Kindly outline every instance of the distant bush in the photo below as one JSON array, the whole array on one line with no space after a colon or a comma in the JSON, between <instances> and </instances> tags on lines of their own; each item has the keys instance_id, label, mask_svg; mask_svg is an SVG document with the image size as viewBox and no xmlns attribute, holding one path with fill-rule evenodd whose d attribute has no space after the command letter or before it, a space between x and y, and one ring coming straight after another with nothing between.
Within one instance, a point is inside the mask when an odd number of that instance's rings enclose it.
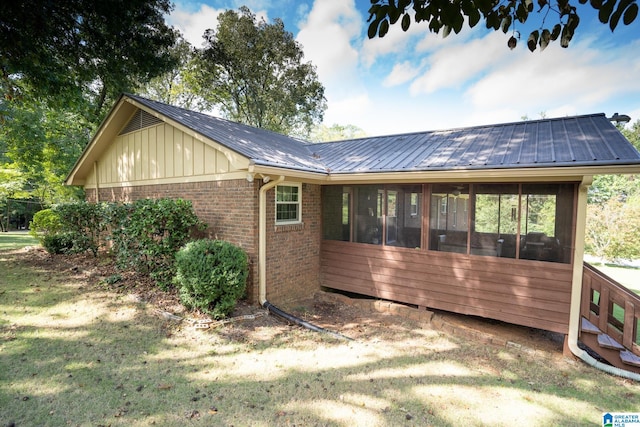
<instances>
[{"instance_id":1,"label":"distant bush","mask_svg":"<svg viewBox=\"0 0 640 427\"><path fill-rule=\"evenodd\" d=\"M241 249L228 242L205 239L189 243L176 254L176 275L173 282L179 287L181 300L185 306L201 310L217 319L222 318L230 314L236 306L238 300L245 294L248 271L248 259L246 253Z\"/></svg>"},{"instance_id":2,"label":"distant bush","mask_svg":"<svg viewBox=\"0 0 640 427\"><path fill-rule=\"evenodd\" d=\"M79 253L91 251L95 257L103 245L104 233L110 223L105 204L92 204L84 202L75 202L64 204L56 205L49 209L41 210L35 214L30 225L30 233L36 237L47 251L51 253Z\"/></svg>"}]
</instances>

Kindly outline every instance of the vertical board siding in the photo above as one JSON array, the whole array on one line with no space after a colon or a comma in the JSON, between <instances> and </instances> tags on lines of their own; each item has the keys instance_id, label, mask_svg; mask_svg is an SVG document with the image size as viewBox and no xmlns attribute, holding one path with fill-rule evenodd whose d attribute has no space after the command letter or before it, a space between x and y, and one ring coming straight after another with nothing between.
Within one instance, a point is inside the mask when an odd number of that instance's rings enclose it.
<instances>
[{"instance_id":1,"label":"vertical board siding","mask_svg":"<svg viewBox=\"0 0 640 427\"><path fill-rule=\"evenodd\" d=\"M370 296L469 315L475 315L521 325L563 333L568 332L572 269L571 265L553 263L457 254L324 240L322 244L321 257L321 284L326 287Z\"/></svg>"},{"instance_id":2,"label":"vertical board siding","mask_svg":"<svg viewBox=\"0 0 640 427\"><path fill-rule=\"evenodd\" d=\"M224 154L203 142L167 124L161 124L118 136L104 153L98 164L98 177L100 185L116 184L127 182L134 182L167 178L175 178L227 173L232 171L231 164ZM95 177L92 170L88 178L88 183L95 183Z\"/></svg>"}]
</instances>

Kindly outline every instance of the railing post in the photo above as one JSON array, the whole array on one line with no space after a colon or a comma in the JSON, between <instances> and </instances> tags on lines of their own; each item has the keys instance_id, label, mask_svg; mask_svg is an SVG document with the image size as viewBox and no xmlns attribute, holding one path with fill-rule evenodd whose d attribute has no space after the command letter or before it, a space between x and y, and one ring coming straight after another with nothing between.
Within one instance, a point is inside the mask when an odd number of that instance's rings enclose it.
<instances>
[{"instance_id":1,"label":"railing post","mask_svg":"<svg viewBox=\"0 0 640 427\"><path fill-rule=\"evenodd\" d=\"M634 335L635 329L635 309L634 304L630 301L626 300L625 303L624 323L623 332L623 344L628 350L633 348Z\"/></svg>"},{"instance_id":2,"label":"railing post","mask_svg":"<svg viewBox=\"0 0 640 427\"><path fill-rule=\"evenodd\" d=\"M590 311L592 295L592 288L591 284L592 282L592 278L590 273L585 266L583 269L583 282L581 300L581 315L590 321Z\"/></svg>"},{"instance_id":3,"label":"railing post","mask_svg":"<svg viewBox=\"0 0 640 427\"><path fill-rule=\"evenodd\" d=\"M610 294L608 286L604 285L606 286L601 286L601 289L599 305L600 309L599 316L599 322L598 326L601 331L608 333L608 322L610 301L609 300Z\"/></svg>"}]
</instances>

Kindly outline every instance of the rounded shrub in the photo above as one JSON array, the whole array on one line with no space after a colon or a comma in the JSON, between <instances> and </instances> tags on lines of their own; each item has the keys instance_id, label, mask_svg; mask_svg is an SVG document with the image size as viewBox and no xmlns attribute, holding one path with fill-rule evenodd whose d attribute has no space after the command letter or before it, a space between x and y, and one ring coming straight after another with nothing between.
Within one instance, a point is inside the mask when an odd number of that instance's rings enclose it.
<instances>
[{"instance_id":1,"label":"rounded shrub","mask_svg":"<svg viewBox=\"0 0 640 427\"><path fill-rule=\"evenodd\" d=\"M218 319L225 317L231 313L239 300L245 294L248 271L248 259L246 253L238 247L228 242L208 239L201 239L189 243L176 253L176 274L173 282L179 287L181 302L189 308L198 309Z\"/></svg>"},{"instance_id":2,"label":"rounded shrub","mask_svg":"<svg viewBox=\"0 0 640 427\"><path fill-rule=\"evenodd\" d=\"M30 224L30 234L39 239L42 244L44 237L59 233L62 229L62 222L59 214L52 209L44 209L35 213Z\"/></svg>"}]
</instances>

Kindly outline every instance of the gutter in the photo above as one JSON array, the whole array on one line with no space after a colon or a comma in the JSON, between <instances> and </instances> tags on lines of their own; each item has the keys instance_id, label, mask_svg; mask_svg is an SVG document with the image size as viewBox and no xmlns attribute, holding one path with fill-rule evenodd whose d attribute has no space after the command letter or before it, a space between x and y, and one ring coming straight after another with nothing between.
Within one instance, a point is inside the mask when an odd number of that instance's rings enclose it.
<instances>
[{"instance_id":1,"label":"gutter","mask_svg":"<svg viewBox=\"0 0 640 427\"><path fill-rule=\"evenodd\" d=\"M280 309L268 302L266 298L266 261L267 245L266 226L267 222L266 217L266 192L273 188L285 180L285 177L281 175L276 179L265 184L259 189L259 250L258 258L259 270L259 304L268 311L287 321L294 323L311 330L317 332L325 333L335 338L346 340L352 339L340 334L320 327L307 322Z\"/></svg>"},{"instance_id":2,"label":"gutter","mask_svg":"<svg viewBox=\"0 0 640 427\"><path fill-rule=\"evenodd\" d=\"M572 284L569 326L569 332L567 340L568 347L572 354L591 366L613 375L637 381L640 381L640 374L639 374L602 363L595 359L582 349L578 347L578 342L581 314L582 281L584 265L583 261L584 253L584 239L586 223L587 191L592 182L592 176L584 176L579 188L577 216L576 221L576 246L574 251Z\"/></svg>"}]
</instances>

